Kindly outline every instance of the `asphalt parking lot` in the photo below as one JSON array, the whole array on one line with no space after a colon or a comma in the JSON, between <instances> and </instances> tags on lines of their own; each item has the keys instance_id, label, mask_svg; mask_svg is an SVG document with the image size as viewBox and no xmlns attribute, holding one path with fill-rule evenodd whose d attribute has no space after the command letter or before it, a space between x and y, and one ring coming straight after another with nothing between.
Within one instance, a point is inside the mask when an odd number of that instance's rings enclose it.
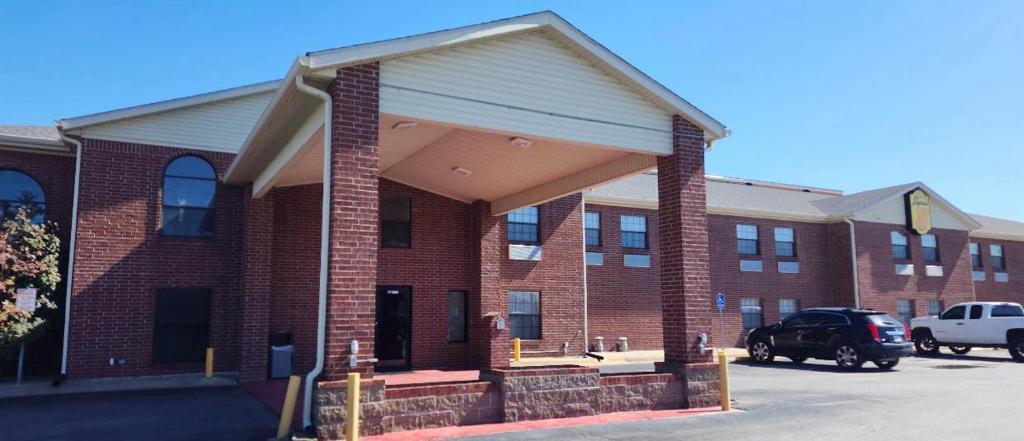
<instances>
[{"instance_id":1,"label":"asphalt parking lot","mask_svg":"<svg viewBox=\"0 0 1024 441\"><path fill-rule=\"evenodd\" d=\"M511 440L689 440L862 440L871 439L928 440L1024 440L1024 428L1021 424L1021 393L1024 389L1024 363L1015 363L1005 350L976 350L965 356L954 356L944 349L944 355L933 358L905 358L893 371L880 371L870 363L858 372L842 372L830 361L809 360L803 365L795 365L780 357L774 364L764 366L736 363L731 364L731 379L737 412L684 418L597 425L504 434L468 439Z\"/></svg>"}]
</instances>

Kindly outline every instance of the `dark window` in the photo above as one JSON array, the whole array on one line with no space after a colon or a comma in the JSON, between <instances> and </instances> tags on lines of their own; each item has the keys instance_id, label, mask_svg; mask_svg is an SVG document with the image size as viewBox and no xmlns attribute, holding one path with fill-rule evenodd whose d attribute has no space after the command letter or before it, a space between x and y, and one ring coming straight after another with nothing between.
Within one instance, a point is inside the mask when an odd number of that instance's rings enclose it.
<instances>
[{"instance_id":1,"label":"dark window","mask_svg":"<svg viewBox=\"0 0 1024 441\"><path fill-rule=\"evenodd\" d=\"M981 305L972 305L970 309L970 319L979 319L982 317L983 311L983 306Z\"/></svg>"},{"instance_id":2,"label":"dark window","mask_svg":"<svg viewBox=\"0 0 1024 441\"><path fill-rule=\"evenodd\" d=\"M213 206L216 189L216 177L214 169L207 161L196 156L181 156L171 162L165 169L163 191L163 220L160 233L167 236L210 237L214 236L214 213Z\"/></svg>"},{"instance_id":3,"label":"dark window","mask_svg":"<svg viewBox=\"0 0 1024 441\"><path fill-rule=\"evenodd\" d=\"M929 234L921 235L922 251L922 256L925 261L933 262L937 262L940 260L936 236Z\"/></svg>"},{"instance_id":4,"label":"dark window","mask_svg":"<svg viewBox=\"0 0 1024 441\"><path fill-rule=\"evenodd\" d=\"M642 216L624 215L620 218L622 248L626 248L643 249L647 248L647 228L646 217Z\"/></svg>"},{"instance_id":5,"label":"dark window","mask_svg":"<svg viewBox=\"0 0 1024 441\"><path fill-rule=\"evenodd\" d=\"M381 220L381 247L386 248L409 248L411 245L411 203L409 198L401 197L386 197L381 200L380 212Z\"/></svg>"},{"instance_id":6,"label":"dark window","mask_svg":"<svg viewBox=\"0 0 1024 441\"><path fill-rule=\"evenodd\" d=\"M517 338L531 340L541 339L540 292L524 291L511 291L509 294L509 311L511 338Z\"/></svg>"},{"instance_id":7,"label":"dark window","mask_svg":"<svg viewBox=\"0 0 1024 441\"><path fill-rule=\"evenodd\" d=\"M850 324L849 323L848 319L842 315L829 313L823 313L821 320L818 324L818 326L838 326Z\"/></svg>"},{"instance_id":8,"label":"dark window","mask_svg":"<svg viewBox=\"0 0 1024 441\"><path fill-rule=\"evenodd\" d=\"M199 362L204 360L209 341L211 294L210 289L186 288L158 289L156 297L155 320L153 346L153 360L156 363Z\"/></svg>"},{"instance_id":9,"label":"dark window","mask_svg":"<svg viewBox=\"0 0 1024 441\"><path fill-rule=\"evenodd\" d=\"M1024 309L1016 305L1002 304L1000 305L993 305L991 313L991 317L1024 317Z\"/></svg>"},{"instance_id":10,"label":"dark window","mask_svg":"<svg viewBox=\"0 0 1024 441\"><path fill-rule=\"evenodd\" d=\"M739 255L759 255L758 227L755 225L741 225L736 225L737 243L737 247Z\"/></svg>"},{"instance_id":11,"label":"dark window","mask_svg":"<svg viewBox=\"0 0 1024 441\"><path fill-rule=\"evenodd\" d=\"M600 213L592 212L585 212L585 246L601 246L601 236L600 217Z\"/></svg>"},{"instance_id":12,"label":"dark window","mask_svg":"<svg viewBox=\"0 0 1024 441\"><path fill-rule=\"evenodd\" d=\"M991 264L994 271L1000 272L1005 271L1006 267L1005 257L1003 255L1003 249L1001 245L992 244L994 245L990 245L990 254Z\"/></svg>"},{"instance_id":13,"label":"dark window","mask_svg":"<svg viewBox=\"0 0 1024 441\"><path fill-rule=\"evenodd\" d=\"M759 298L740 298L740 304L743 329L754 329L762 326L763 320L762 309Z\"/></svg>"},{"instance_id":14,"label":"dark window","mask_svg":"<svg viewBox=\"0 0 1024 441\"><path fill-rule=\"evenodd\" d=\"M791 228L777 227L774 228L775 250L776 256L785 257L793 257L796 255L795 248L794 230Z\"/></svg>"},{"instance_id":15,"label":"dark window","mask_svg":"<svg viewBox=\"0 0 1024 441\"><path fill-rule=\"evenodd\" d=\"M910 259L909 249L907 239L907 237L900 233L896 232L891 232L891 241L893 258L897 260L905 260Z\"/></svg>"},{"instance_id":16,"label":"dark window","mask_svg":"<svg viewBox=\"0 0 1024 441\"><path fill-rule=\"evenodd\" d=\"M448 342L463 342L467 341L467 304L466 300L467 294L465 291L449 291L447 300L448 316Z\"/></svg>"},{"instance_id":17,"label":"dark window","mask_svg":"<svg viewBox=\"0 0 1024 441\"><path fill-rule=\"evenodd\" d=\"M969 249L972 267L976 270L980 270L983 266L982 259L980 253L980 246L976 243L969 243Z\"/></svg>"},{"instance_id":18,"label":"dark window","mask_svg":"<svg viewBox=\"0 0 1024 441\"><path fill-rule=\"evenodd\" d=\"M40 185L31 177L27 174L12 170L0 170L0 221L14 217L19 208L24 210L34 223L42 223L45 215L45 195Z\"/></svg>"},{"instance_id":19,"label":"dark window","mask_svg":"<svg viewBox=\"0 0 1024 441\"><path fill-rule=\"evenodd\" d=\"M943 313L941 317L942 320L955 320L964 319L966 310L966 306L960 305L952 308Z\"/></svg>"},{"instance_id":20,"label":"dark window","mask_svg":"<svg viewBox=\"0 0 1024 441\"><path fill-rule=\"evenodd\" d=\"M523 244L539 244L539 230L538 226L539 220L539 212L537 207L525 207L508 213L507 217L508 221L508 238L509 242Z\"/></svg>"},{"instance_id":21,"label":"dark window","mask_svg":"<svg viewBox=\"0 0 1024 441\"><path fill-rule=\"evenodd\" d=\"M785 327L791 328L798 327L808 326L809 321L813 319L812 315L808 313L800 313L791 316L784 320L782 324Z\"/></svg>"}]
</instances>

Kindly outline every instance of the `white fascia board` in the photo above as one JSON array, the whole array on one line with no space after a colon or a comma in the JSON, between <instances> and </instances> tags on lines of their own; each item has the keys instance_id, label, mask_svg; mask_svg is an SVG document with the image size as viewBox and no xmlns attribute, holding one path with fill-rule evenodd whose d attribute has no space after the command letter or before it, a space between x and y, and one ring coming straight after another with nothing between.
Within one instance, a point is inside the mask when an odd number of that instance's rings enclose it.
<instances>
[{"instance_id":1,"label":"white fascia board","mask_svg":"<svg viewBox=\"0 0 1024 441\"><path fill-rule=\"evenodd\" d=\"M277 89L281 82L280 79L201 94L109 111L60 120L58 124L64 131L69 130L162 112L177 109L271 91Z\"/></svg>"},{"instance_id":2,"label":"white fascia board","mask_svg":"<svg viewBox=\"0 0 1024 441\"><path fill-rule=\"evenodd\" d=\"M253 182L252 191L252 196L256 198L262 197L274 186L282 171L295 162L297 156L311 140L323 127L323 119L324 105L320 104L307 118L302 125L274 158L258 176Z\"/></svg>"},{"instance_id":3,"label":"white fascia board","mask_svg":"<svg viewBox=\"0 0 1024 441\"><path fill-rule=\"evenodd\" d=\"M1024 235L1010 233L988 232L975 230L969 232L969 237L974 238L1001 240L1024 242Z\"/></svg>"},{"instance_id":4,"label":"white fascia board","mask_svg":"<svg viewBox=\"0 0 1024 441\"><path fill-rule=\"evenodd\" d=\"M706 132L705 138L713 140L729 136L730 131L722 124L621 58L551 11L537 13L459 28L366 44L310 53L301 60L311 71L331 69L444 48L480 40L545 28L554 30L610 68L616 71L637 86L647 91L658 100L660 105L690 119Z\"/></svg>"},{"instance_id":5,"label":"white fascia board","mask_svg":"<svg viewBox=\"0 0 1024 441\"><path fill-rule=\"evenodd\" d=\"M27 137L6 135L0 135L0 148L29 152L52 153L57 153L66 154L71 153L71 149L60 140Z\"/></svg>"}]
</instances>

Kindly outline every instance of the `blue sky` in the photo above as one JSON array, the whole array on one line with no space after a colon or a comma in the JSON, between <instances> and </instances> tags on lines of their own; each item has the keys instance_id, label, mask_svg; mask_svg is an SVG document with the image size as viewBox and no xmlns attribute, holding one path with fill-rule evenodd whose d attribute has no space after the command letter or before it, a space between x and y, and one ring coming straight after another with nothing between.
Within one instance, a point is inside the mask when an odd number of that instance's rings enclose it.
<instances>
[{"instance_id":1,"label":"blue sky","mask_svg":"<svg viewBox=\"0 0 1024 441\"><path fill-rule=\"evenodd\" d=\"M642 70L731 127L734 135L716 144L708 159L708 173L858 191L920 179L965 211L1024 220L1024 206L1017 198L1024 180L1024 1L916 1L796 2L789 1L625 2L477 2L458 2L358 2L138 2L43 2L15 1L0 8L0 124L50 124L53 120L283 77L293 58L305 52L464 25L546 9L553 10Z\"/></svg>"}]
</instances>

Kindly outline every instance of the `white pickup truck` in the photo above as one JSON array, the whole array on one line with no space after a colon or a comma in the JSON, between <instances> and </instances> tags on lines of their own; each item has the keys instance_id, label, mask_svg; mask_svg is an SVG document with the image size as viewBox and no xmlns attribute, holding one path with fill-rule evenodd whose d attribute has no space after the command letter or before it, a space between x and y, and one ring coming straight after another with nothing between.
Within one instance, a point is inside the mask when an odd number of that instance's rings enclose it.
<instances>
[{"instance_id":1,"label":"white pickup truck","mask_svg":"<svg viewBox=\"0 0 1024 441\"><path fill-rule=\"evenodd\" d=\"M966 354L973 347L1008 348L1011 355L1016 361L1024 362L1024 309L1020 304L1000 302L971 302L954 305L937 316L913 318L911 322L911 335L919 354L937 354L941 346L947 346L956 354Z\"/></svg>"}]
</instances>

